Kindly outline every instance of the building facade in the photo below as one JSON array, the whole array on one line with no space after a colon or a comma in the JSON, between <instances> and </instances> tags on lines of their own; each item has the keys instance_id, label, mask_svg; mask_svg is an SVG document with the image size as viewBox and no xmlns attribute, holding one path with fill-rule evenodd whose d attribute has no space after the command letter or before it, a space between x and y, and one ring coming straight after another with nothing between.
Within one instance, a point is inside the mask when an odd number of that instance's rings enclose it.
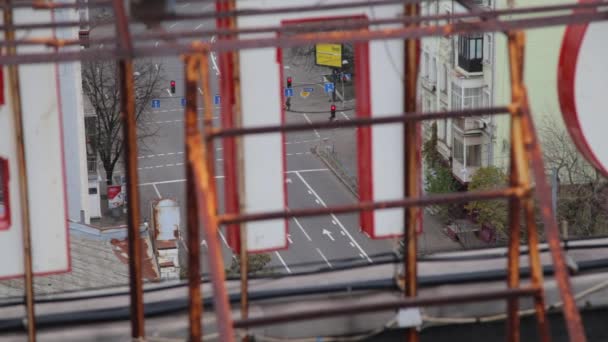
<instances>
[{"instance_id":1,"label":"building facade","mask_svg":"<svg viewBox=\"0 0 608 342\"><path fill-rule=\"evenodd\" d=\"M433 111L462 110L485 107L507 105L511 100L508 51L506 38L503 34L490 32L463 36L433 37L423 39L421 46L420 79L418 92L421 109L429 112ZM495 166L507 171L510 152L510 119L508 115L488 116L437 120L438 151L449 164L454 177L463 184L467 184L479 167ZM529 93L531 109L538 125L543 122L543 115L562 122L557 95L557 66L564 27L554 27L526 31L526 55L525 80ZM454 0L438 0L423 3L421 10L424 15L444 15L452 13L463 13L468 11ZM477 0L473 1L483 9L507 8L507 0ZM519 5L527 6L546 5L557 1L531 0ZM428 124L424 133L428 138L430 131Z\"/></svg>"}]
</instances>

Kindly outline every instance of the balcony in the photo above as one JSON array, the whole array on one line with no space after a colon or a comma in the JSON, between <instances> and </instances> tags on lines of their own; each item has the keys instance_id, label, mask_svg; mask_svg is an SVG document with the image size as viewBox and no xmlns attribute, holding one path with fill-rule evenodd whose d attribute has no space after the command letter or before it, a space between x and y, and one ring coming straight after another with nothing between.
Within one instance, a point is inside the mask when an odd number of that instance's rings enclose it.
<instances>
[{"instance_id":1,"label":"balcony","mask_svg":"<svg viewBox=\"0 0 608 342\"><path fill-rule=\"evenodd\" d=\"M468 59L467 57L459 55L458 58L458 67L459 67L463 70L469 73L479 73L483 71L483 59Z\"/></svg>"},{"instance_id":2,"label":"balcony","mask_svg":"<svg viewBox=\"0 0 608 342\"><path fill-rule=\"evenodd\" d=\"M468 73L479 73L483 71L483 35L479 34L472 34L470 35L460 36L458 39L458 51L457 64L460 69Z\"/></svg>"},{"instance_id":3,"label":"balcony","mask_svg":"<svg viewBox=\"0 0 608 342\"><path fill-rule=\"evenodd\" d=\"M453 126L462 133L466 135L475 134L481 134L481 131L485 128L485 124L481 120L477 119L469 118L464 118L460 117L462 118L457 118L453 119Z\"/></svg>"}]
</instances>

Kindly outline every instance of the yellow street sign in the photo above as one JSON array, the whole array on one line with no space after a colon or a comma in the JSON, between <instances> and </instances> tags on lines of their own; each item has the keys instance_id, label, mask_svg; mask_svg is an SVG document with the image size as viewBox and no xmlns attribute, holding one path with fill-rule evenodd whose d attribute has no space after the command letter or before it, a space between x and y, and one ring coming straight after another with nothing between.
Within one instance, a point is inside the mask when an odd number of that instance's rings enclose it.
<instances>
[{"instance_id":1,"label":"yellow street sign","mask_svg":"<svg viewBox=\"0 0 608 342\"><path fill-rule=\"evenodd\" d=\"M338 68L342 66L342 44L315 44L315 60L317 65L329 66Z\"/></svg>"}]
</instances>

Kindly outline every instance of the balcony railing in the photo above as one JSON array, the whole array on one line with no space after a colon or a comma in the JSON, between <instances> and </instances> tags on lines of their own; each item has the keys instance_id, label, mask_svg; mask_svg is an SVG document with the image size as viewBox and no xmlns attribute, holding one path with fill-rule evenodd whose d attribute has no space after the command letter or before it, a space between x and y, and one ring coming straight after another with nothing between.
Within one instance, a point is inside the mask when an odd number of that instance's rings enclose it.
<instances>
[{"instance_id":1,"label":"balcony railing","mask_svg":"<svg viewBox=\"0 0 608 342\"><path fill-rule=\"evenodd\" d=\"M471 73L478 73L483 71L483 60L481 59L469 59L463 56L459 55L458 58L458 66L465 71Z\"/></svg>"}]
</instances>

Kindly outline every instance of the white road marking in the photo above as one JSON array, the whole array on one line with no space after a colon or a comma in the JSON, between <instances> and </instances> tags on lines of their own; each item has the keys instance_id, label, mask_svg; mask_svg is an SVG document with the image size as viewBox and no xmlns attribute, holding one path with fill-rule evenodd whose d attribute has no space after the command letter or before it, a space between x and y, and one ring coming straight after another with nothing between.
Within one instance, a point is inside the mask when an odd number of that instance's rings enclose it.
<instances>
[{"instance_id":1,"label":"white road marking","mask_svg":"<svg viewBox=\"0 0 608 342\"><path fill-rule=\"evenodd\" d=\"M322 233L323 235L327 235L332 242L336 241L335 240L331 234L331 232L326 229L323 229ZM352 241L351 244L352 246Z\"/></svg>"},{"instance_id":2,"label":"white road marking","mask_svg":"<svg viewBox=\"0 0 608 342\"><path fill-rule=\"evenodd\" d=\"M312 122L309 118L306 113L303 113L303 115L306 121L311 125L313 124ZM316 129L313 129L314 132L316 136L320 139L321 137L320 135Z\"/></svg>"},{"instance_id":3,"label":"white road marking","mask_svg":"<svg viewBox=\"0 0 608 342\"><path fill-rule=\"evenodd\" d=\"M313 153L310 152L301 152L297 153L287 153L286 156L290 156L305 155L309 155Z\"/></svg>"},{"instance_id":4,"label":"white road marking","mask_svg":"<svg viewBox=\"0 0 608 342\"><path fill-rule=\"evenodd\" d=\"M288 266L283 259L280 254L276 251L275 252L276 256L277 256L283 265L286 269L288 273L292 273Z\"/></svg>"},{"instance_id":5,"label":"white road marking","mask_svg":"<svg viewBox=\"0 0 608 342\"><path fill-rule=\"evenodd\" d=\"M198 30L203 24L202 23L200 24L197 26L196 26L194 30Z\"/></svg>"},{"instance_id":6,"label":"white road marking","mask_svg":"<svg viewBox=\"0 0 608 342\"><path fill-rule=\"evenodd\" d=\"M351 247L355 247L353 243L351 241L350 243Z\"/></svg>"},{"instance_id":7,"label":"white road marking","mask_svg":"<svg viewBox=\"0 0 608 342\"><path fill-rule=\"evenodd\" d=\"M222 230L218 230L218 234L219 233L221 238L226 246L229 248L230 248L225 237L221 231Z\"/></svg>"},{"instance_id":8,"label":"white road marking","mask_svg":"<svg viewBox=\"0 0 608 342\"><path fill-rule=\"evenodd\" d=\"M156 41L155 43L155 47L158 47L159 43L159 41ZM158 71L158 64L156 64L156 68Z\"/></svg>"},{"instance_id":9,"label":"white road marking","mask_svg":"<svg viewBox=\"0 0 608 342\"><path fill-rule=\"evenodd\" d=\"M332 265L321 251L319 248L316 248L317 252L320 254L323 259L328 265L330 268L334 268L333 267Z\"/></svg>"},{"instance_id":10,"label":"white road marking","mask_svg":"<svg viewBox=\"0 0 608 342\"><path fill-rule=\"evenodd\" d=\"M285 173L289 174L294 173L302 173L315 172L328 171L328 169L304 169L300 170L293 170L285 172Z\"/></svg>"},{"instance_id":11,"label":"white road marking","mask_svg":"<svg viewBox=\"0 0 608 342\"><path fill-rule=\"evenodd\" d=\"M345 236L345 233L342 231L340 231L341 235Z\"/></svg>"},{"instance_id":12,"label":"white road marking","mask_svg":"<svg viewBox=\"0 0 608 342\"><path fill-rule=\"evenodd\" d=\"M184 8L190 5L188 4L190 3L186 3L182 5L180 5L180 8Z\"/></svg>"},{"instance_id":13,"label":"white road marking","mask_svg":"<svg viewBox=\"0 0 608 342\"><path fill-rule=\"evenodd\" d=\"M352 120L350 118L350 117L347 116L344 112L340 112L344 118L348 121Z\"/></svg>"},{"instance_id":14,"label":"white road marking","mask_svg":"<svg viewBox=\"0 0 608 342\"><path fill-rule=\"evenodd\" d=\"M169 89L166 89L166 90L170 97L172 97L172 95Z\"/></svg>"},{"instance_id":15,"label":"white road marking","mask_svg":"<svg viewBox=\"0 0 608 342\"><path fill-rule=\"evenodd\" d=\"M153 184L153 187L159 199L162 198L162 197L156 185L157 184Z\"/></svg>"},{"instance_id":16,"label":"white road marking","mask_svg":"<svg viewBox=\"0 0 608 342\"><path fill-rule=\"evenodd\" d=\"M186 179L175 179L177 180L172 180L153 182L144 183L140 183L139 186L146 186L156 184L168 184L173 183L186 182ZM327 169L305 169L301 170L293 170L285 172L286 174L299 173L317 172L330 171ZM218 179L222 179L225 177L223 176L217 176L214 178ZM184 163L177 163L174 165L179 166L184 165ZM143 169L154 168L152 167L146 167L142 168L139 168L139 170ZM178 153L182 153L184 152L180 152Z\"/></svg>"},{"instance_id":17,"label":"white road marking","mask_svg":"<svg viewBox=\"0 0 608 342\"><path fill-rule=\"evenodd\" d=\"M314 201L318 204L321 204L319 200L317 199Z\"/></svg>"},{"instance_id":18,"label":"white road marking","mask_svg":"<svg viewBox=\"0 0 608 342\"><path fill-rule=\"evenodd\" d=\"M198 87L198 90L201 95L203 95L203 93L200 87Z\"/></svg>"},{"instance_id":19,"label":"white road marking","mask_svg":"<svg viewBox=\"0 0 608 342\"><path fill-rule=\"evenodd\" d=\"M213 52L211 52L211 58L213 65L213 69L215 70L216 74L216 75L220 75L219 69L217 65L216 60L215 53ZM216 38L215 34L211 39L211 43L214 43L216 39Z\"/></svg>"},{"instance_id":20,"label":"white road marking","mask_svg":"<svg viewBox=\"0 0 608 342\"><path fill-rule=\"evenodd\" d=\"M293 219L297 225L309 241L312 241L311 237L310 237L304 229L303 227L297 219L298 218L293 217Z\"/></svg>"},{"instance_id":21,"label":"white road marking","mask_svg":"<svg viewBox=\"0 0 608 342\"><path fill-rule=\"evenodd\" d=\"M356 246L359 251L365 256L370 263L374 263L372 260L363 249L356 241L334 214L330 214L332 218L336 223L349 238ZM308 183L301 175L297 170L295 173L305 185L321 203L324 207L328 207L325 203L320 197Z\"/></svg>"},{"instance_id":22,"label":"white road marking","mask_svg":"<svg viewBox=\"0 0 608 342\"><path fill-rule=\"evenodd\" d=\"M316 139L314 140L305 140L297 141L285 142L286 145L293 144L312 143L310 142L318 142L321 140Z\"/></svg>"},{"instance_id":23,"label":"white road marking","mask_svg":"<svg viewBox=\"0 0 608 342\"><path fill-rule=\"evenodd\" d=\"M176 23L173 23L172 26L171 24L169 28L172 28L176 26L177 25L177 21Z\"/></svg>"},{"instance_id":24,"label":"white road marking","mask_svg":"<svg viewBox=\"0 0 608 342\"><path fill-rule=\"evenodd\" d=\"M293 241L290 234L289 235L288 233L287 238L289 242L289 244L293 244Z\"/></svg>"}]
</instances>

